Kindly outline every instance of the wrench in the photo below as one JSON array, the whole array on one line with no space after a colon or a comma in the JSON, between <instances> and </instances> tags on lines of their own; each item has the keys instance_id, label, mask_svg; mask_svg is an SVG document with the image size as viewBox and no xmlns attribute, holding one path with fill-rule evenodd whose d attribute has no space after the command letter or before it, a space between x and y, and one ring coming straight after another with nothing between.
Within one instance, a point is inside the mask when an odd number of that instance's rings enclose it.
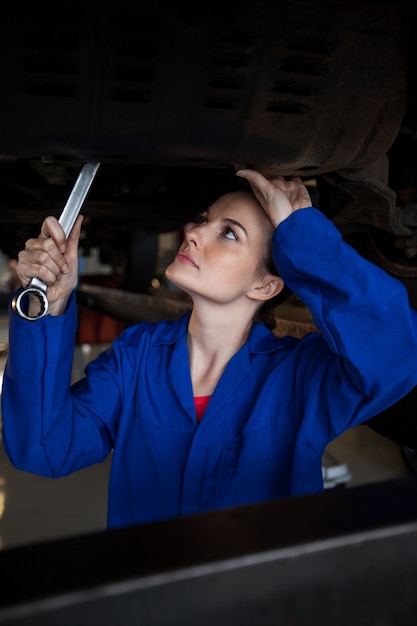
<instances>
[{"instance_id":1,"label":"wrench","mask_svg":"<svg viewBox=\"0 0 417 626\"><path fill-rule=\"evenodd\" d=\"M92 182L99 167L100 163L96 162L86 162L83 166L80 172L64 208L58 220L64 231L67 239L73 227ZM12 301L12 307L13 311L23 318L31 321L39 319L47 314L48 308L48 300L46 294L47 286L40 278L33 277L27 286L19 290ZM29 293L37 296L41 304L41 311L35 316L31 316L26 313L22 305L25 298Z\"/></svg>"}]
</instances>

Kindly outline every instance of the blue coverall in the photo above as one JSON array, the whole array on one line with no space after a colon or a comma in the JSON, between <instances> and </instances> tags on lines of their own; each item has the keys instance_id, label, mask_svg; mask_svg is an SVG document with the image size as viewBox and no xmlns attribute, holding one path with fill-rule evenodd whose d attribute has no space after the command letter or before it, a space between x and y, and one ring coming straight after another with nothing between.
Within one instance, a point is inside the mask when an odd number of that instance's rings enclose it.
<instances>
[{"instance_id":1,"label":"blue coverall","mask_svg":"<svg viewBox=\"0 0 417 626\"><path fill-rule=\"evenodd\" d=\"M335 226L314 207L294 212L274 230L273 260L285 283L307 305L320 332L310 333L301 339L291 337L279 338L259 323L255 323L247 341L228 364L210 400L201 423L197 426L186 342L189 313L175 321L137 324L125 330L112 346L86 367L87 376L70 388L77 315L74 295L64 316L50 316L31 322L10 313L10 349L3 383L2 406L4 447L12 463L18 468L45 476L58 477L112 457L108 505L108 528L118 527L323 490L322 455L326 445L347 429L366 420L396 402L417 384L417 313L410 308L405 286L360 256L342 238Z\"/></svg>"}]
</instances>

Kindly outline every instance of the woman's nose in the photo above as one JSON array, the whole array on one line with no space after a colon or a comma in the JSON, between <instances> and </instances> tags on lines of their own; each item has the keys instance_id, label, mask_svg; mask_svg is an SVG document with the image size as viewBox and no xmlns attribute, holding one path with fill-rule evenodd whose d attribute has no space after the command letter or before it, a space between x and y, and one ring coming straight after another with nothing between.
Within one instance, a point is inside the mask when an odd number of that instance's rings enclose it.
<instances>
[{"instance_id":1,"label":"woman's nose","mask_svg":"<svg viewBox=\"0 0 417 626\"><path fill-rule=\"evenodd\" d=\"M189 222L184 225L183 230L184 234L185 234L190 230L196 226L196 223L194 222Z\"/></svg>"},{"instance_id":2,"label":"woman's nose","mask_svg":"<svg viewBox=\"0 0 417 626\"><path fill-rule=\"evenodd\" d=\"M197 245L198 236L197 233L197 224L194 222L190 222L185 225L183 229L184 235L185 240L189 243L194 243L192 244Z\"/></svg>"}]
</instances>

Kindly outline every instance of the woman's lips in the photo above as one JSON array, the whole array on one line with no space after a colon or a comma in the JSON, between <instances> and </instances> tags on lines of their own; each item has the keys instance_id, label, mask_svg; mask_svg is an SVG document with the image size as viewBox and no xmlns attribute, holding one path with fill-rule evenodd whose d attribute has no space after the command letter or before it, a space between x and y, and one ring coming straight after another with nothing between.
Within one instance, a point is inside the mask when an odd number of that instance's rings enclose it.
<instances>
[{"instance_id":1,"label":"woman's lips","mask_svg":"<svg viewBox=\"0 0 417 626\"><path fill-rule=\"evenodd\" d=\"M176 261L177 260L185 264L186 264L190 265L194 267L198 267L197 265L189 255L185 252L179 252L176 257Z\"/></svg>"}]
</instances>

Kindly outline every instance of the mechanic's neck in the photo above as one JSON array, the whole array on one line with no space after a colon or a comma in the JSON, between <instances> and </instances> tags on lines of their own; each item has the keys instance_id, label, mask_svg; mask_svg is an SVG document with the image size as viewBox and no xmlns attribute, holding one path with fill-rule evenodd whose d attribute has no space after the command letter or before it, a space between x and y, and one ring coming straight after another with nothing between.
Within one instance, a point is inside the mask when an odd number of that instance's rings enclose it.
<instances>
[{"instance_id":1,"label":"mechanic's neck","mask_svg":"<svg viewBox=\"0 0 417 626\"><path fill-rule=\"evenodd\" d=\"M233 307L204 307L204 312L200 308L194 307L189 321L187 342L194 395L210 395L213 391L228 362L246 341L253 323L251 311L242 316L242 309L233 312Z\"/></svg>"}]
</instances>

